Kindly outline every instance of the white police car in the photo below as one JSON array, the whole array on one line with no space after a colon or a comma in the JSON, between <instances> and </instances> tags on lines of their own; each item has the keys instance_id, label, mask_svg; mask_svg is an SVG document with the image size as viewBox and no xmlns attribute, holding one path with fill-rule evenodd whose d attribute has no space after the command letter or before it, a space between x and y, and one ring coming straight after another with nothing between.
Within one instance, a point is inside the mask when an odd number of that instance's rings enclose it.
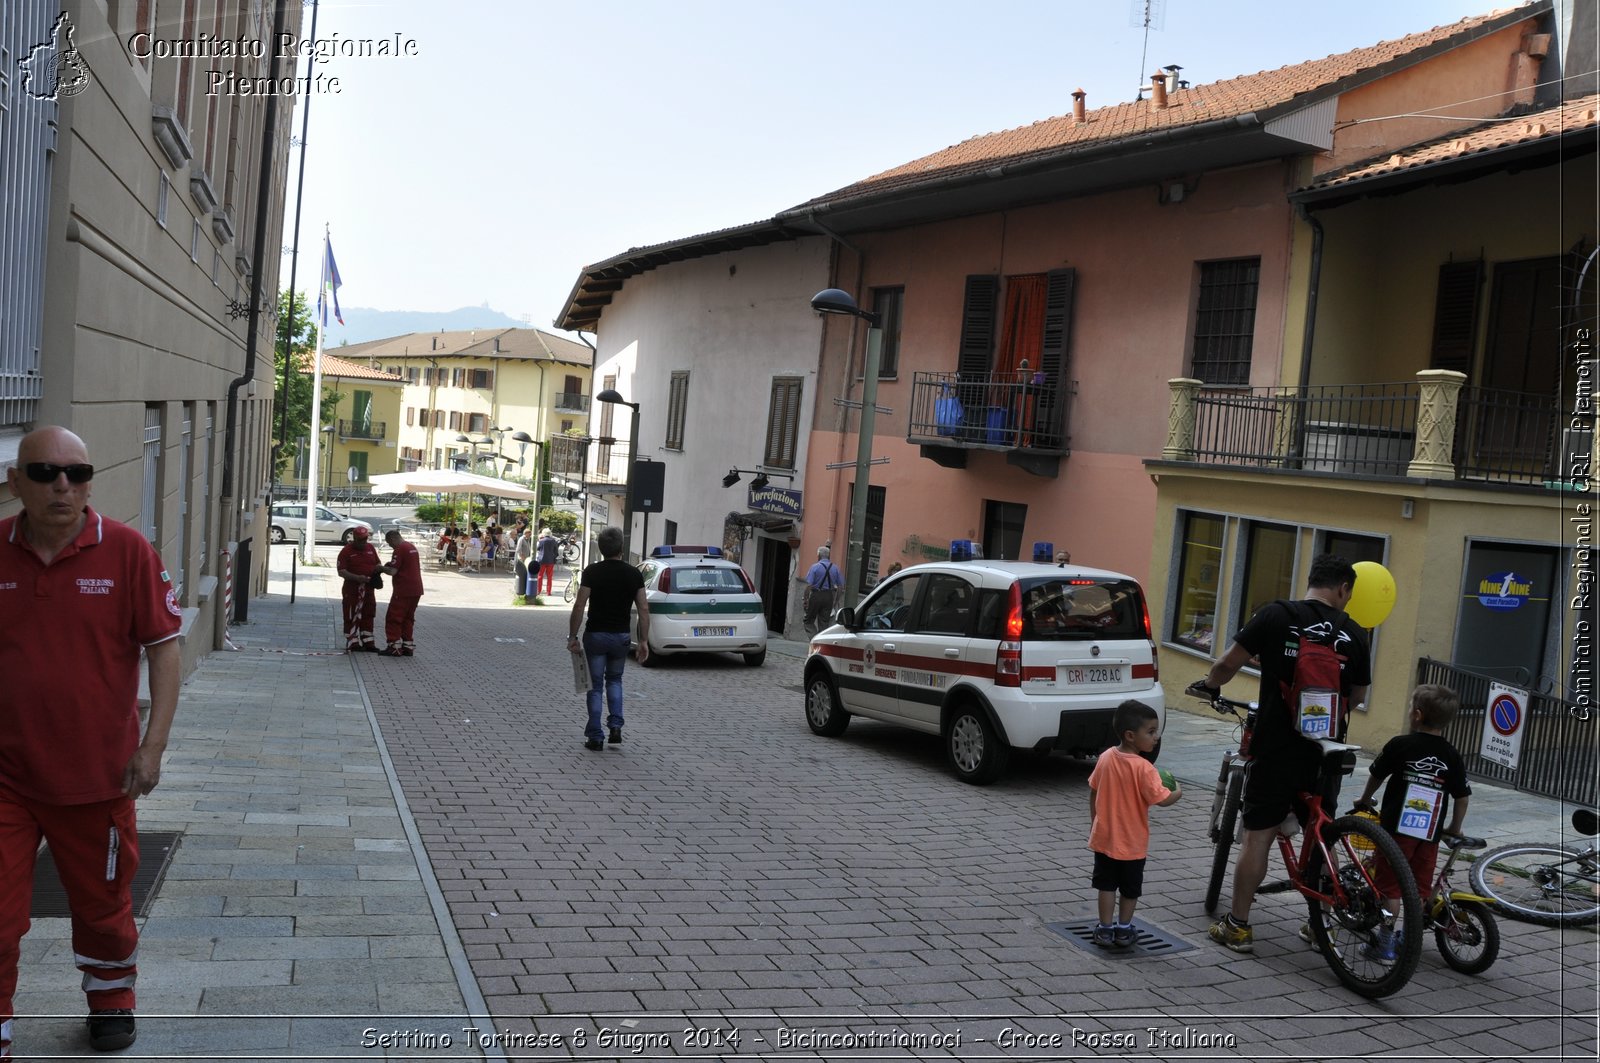
<instances>
[{"instance_id":1,"label":"white police car","mask_svg":"<svg viewBox=\"0 0 1600 1063\"><path fill-rule=\"evenodd\" d=\"M1117 705L1132 698L1148 704L1164 719L1164 695L1158 680L1157 653L1143 592L1135 579L1117 572L1052 562L1052 544L1035 543L1034 562L985 561L970 540L957 540L950 561L915 565L883 580L857 608L840 610L835 624L812 637L804 672L806 723L818 736L840 736L854 714L941 736L952 771L963 781L979 784L991 782L1003 771L1012 748L1093 756L1113 743L1110 720Z\"/></svg>"},{"instance_id":2,"label":"white police car","mask_svg":"<svg viewBox=\"0 0 1600 1063\"><path fill-rule=\"evenodd\" d=\"M763 603L750 578L738 564L725 559L719 547L670 545L656 547L640 565L650 612L648 666L661 658L679 653L738 652L751 667L764 664L767 646L767 625Z\"/></svg>"}]
</instances>

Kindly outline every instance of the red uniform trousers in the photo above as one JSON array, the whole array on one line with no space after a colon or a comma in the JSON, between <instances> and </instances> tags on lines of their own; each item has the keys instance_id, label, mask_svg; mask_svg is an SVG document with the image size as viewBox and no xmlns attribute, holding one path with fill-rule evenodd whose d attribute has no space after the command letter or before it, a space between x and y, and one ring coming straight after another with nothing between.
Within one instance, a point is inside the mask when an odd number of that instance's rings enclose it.
<instances>
[{"instance_id":1,"label":"red uniform trousers","mask_svg":"<svg viewBox=\"0 0 1600 1063\"><path fill-rule=\"evenodd\" d=\"M0 785L0 1045L9 1041L20 952L20 941L31 925L29 917L35 863L40 836L47 841L71 911L72 944L90 1011L134 1008L138 935L133 915L131 886L139 861L134 802L126 797L82 805L59 805L36 802Z\"/></svg>"},{"instance_id":2,"label":"red uniform trousers","mask_svg":"<svg viewBox=\"0 0 1600 1063\"><path fill-rule=\"evenodd\" d=\"M348 650L366 646L375 646L374 623L376 609L375 593L369 585L345 580L342 593L344 628Z\"/></svg>"},{"instance_id":3,"label":"red uniform trousers","mask_svg":"<svg viewBox=\"0 0 1600 1063\"><path fill-rule=\"evenodd\" d=\"M543 584L543 593L548 594L553 594L553 576L556 565L553 561L552 563L542 564L539 574Z\"/></svg>"},{"instance_id":4,"label":"red uniform trousers","mask_svg":"<svg viewBox=\"0 0 1600 1063\"><path fill-rule=\"evenodd\" d=\"M391 597L385 616L385 625L387 648L408 651L414 650L414 622L420 595L402 595L397 591Z\"/></svg>"}]
</instances>

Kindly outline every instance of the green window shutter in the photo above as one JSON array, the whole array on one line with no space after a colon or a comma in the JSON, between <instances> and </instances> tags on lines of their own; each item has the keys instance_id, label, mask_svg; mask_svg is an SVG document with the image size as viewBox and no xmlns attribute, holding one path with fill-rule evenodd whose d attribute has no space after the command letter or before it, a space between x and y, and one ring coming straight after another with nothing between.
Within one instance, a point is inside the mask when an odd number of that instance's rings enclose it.
<instances>
[{"instance_id":1,"label":"green window shutter","mask_svg":"<svg viewBox=\"0 0 1600 1063\"><path fill-rule=\"evenodd\" d=\"M1484 271L1484 262L1478 261L1445 263L1440 268L1437 287L1430 368L1470 373L1477 328L1479 297Z\"/></svg>"},{"instance_id":2,"label":"green window shutter","mask_svg":"<svg viewBox=\"0 0 1600 1063\"><path fill-rule=\"evenodd\" d=\"M999 282L997 275L969 275L966 279L962 323L960 335L957 365L957 372L974 380L987 378L991 372L995 340Z\"/></svg>"}]
</instances>

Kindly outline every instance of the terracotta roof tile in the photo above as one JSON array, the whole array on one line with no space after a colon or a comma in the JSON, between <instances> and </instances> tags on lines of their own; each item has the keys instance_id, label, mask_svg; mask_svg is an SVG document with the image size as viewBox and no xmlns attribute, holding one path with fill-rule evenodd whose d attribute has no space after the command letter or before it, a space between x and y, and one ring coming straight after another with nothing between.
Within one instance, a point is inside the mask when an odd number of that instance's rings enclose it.
<instances>
[{"instance_id":1,"label":"terracotta roof tile","mask_svg":"<svg viewBox=\"0 0 1600 1063\"><path fill-rule=\"evenodd\" d=\"M1589 95L1546 109L1489 121L1470 131L1453 133L1439 140L1419 144L1380 159L1368 160L1325 174L1307 187L1313 189L1330 188L1522 144L1553 139L1584 130L1600 128L1600 95Z\"/></svg>"},{"instance_id":2,"label":"terracotta roof tile","mask_svg":"<svg viewBox=\"0 0 1600 1063\"><path fill-rule=\"evenodd\" d=\"M1494 23L1517 21L1512 12L1528 18L1547 6L1538 1L1515 8L1508 8L1328 57L1170 92L1165 109L1153 109L1149 100L1131 101L1087 111L1085 123L1077 124L1071 114L1048 118L1017 129L983 134L814 199L796 209L919 183L934 175L953 175L1043 154L1064 153L1076 148L1281 107L1309 94L1324 93L1340 83Z\"/></svg>"},{"instance_id":3,"label":"terracotta roof tile","mask_svg":"<svg viewBox=\"0 0 1600 1063\"><path fill-rule=\"evenodd\" d=\"M325 351L322 359L324 376L351 379L360 379L399 384L406 383L402 377L330 354ZM300 371L308 375L313 372L312 355L302 355Z\"/></svg>"}]
</instances>

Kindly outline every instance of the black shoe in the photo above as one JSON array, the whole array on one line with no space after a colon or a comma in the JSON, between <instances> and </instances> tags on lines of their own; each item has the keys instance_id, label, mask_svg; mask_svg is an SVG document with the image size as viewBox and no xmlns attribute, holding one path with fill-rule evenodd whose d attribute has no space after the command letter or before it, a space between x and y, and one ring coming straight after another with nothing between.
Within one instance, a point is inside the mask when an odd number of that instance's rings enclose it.
<instances>
[{"instance_id":1,"label":"black shoe","mask_svg":"<svg viewBox=\"0 0 1600 1063\"><path fill-rule=\"evenodd\" d=\"M136 1038L135 1019L132 1009L113 1009L102 1011L92 1011L86 1019L91 1047L98 1051L113 1051L123 1049L133 1044Z\"/></svg>"},{"instance_id":2,"label":"black shoe","mask_svg":"<svg viewBox=\"0 0 1600 1063\"><path fill-rule=\"evenodd\" d=\"M585 742L585 748L591 751L603 751L605 743L597 739L590 739Z\"/></svg>"},{"instance_id":3,"label":"black shoe","mask_svg":"<svg viewBox=\"0 0 1600 1063\"><path fill-rule=\"evenodd\" d=\"M609 735L609 744L621 744L623 740L622 737L622 732L620 727L611 727Z\"/></svg>"},{"instance_id":4,"label":"black shoe","mask_svg":"<svg viewBox=\"0 0 1600 1063\"><path fill-rule=\"evenodd\" d=\"M403 651L397 646L392 645L379 652L379 655L390 657L399 657L404 656Z\"/></svg>"}]
</instances>

